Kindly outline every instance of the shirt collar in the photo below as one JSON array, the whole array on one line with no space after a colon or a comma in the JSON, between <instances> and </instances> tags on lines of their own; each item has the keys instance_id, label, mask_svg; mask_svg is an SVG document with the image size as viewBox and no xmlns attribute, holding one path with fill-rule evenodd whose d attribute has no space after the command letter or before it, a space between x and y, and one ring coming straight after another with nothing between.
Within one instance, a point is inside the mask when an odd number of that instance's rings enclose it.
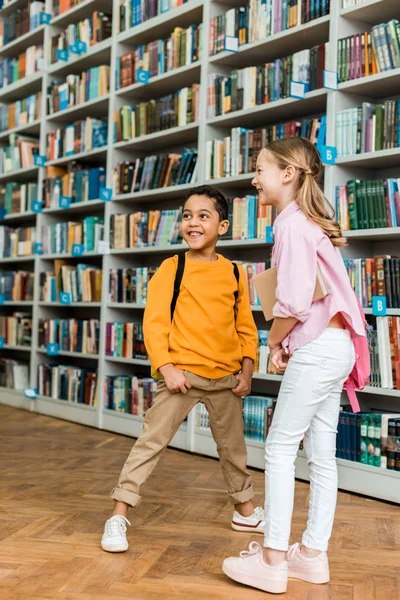
<instances>
[{"instance_id":1,"label":"shirt collar","mask_svg":"<svg viewBox=\"0 0 400 600\"><path fill-rule=\"evenodd\" d=\"M286 206L282 212L278 214L274 222L274 228L275 230L275 226L295 212L299 210L300 210L300 206L298 205L296 201L292 201L291 203Z\"/></svg>"}]
</instances>

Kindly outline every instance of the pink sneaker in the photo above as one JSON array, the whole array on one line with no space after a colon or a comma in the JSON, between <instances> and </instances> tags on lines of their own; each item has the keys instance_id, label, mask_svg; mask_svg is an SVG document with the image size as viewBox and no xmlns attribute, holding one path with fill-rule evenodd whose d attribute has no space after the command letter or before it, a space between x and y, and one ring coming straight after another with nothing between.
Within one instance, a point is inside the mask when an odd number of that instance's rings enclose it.
<instances>
[{"instance_id":1,"label":"pink sneaker","mask_svg":"<svg viewBox=\"0 0 400 600\"><path fill-rule=\"evenodd\" d=\"M300 549L300 544L297 543L289 547L287 556L288 564L288 577L297 579L316 584L324 584L330 582L330 575L328 558L326 552L322 552L316 557L312 558L308 558L301 554Z\"/></svg>"},{"instance_id":2,"label":"pink sneaker","mask_svg":"<svg viewBox=\"0 0 400 600\"><path fill-rule=\"evenodd\" d=\"M287 561L284 561L280 564L276 566L271 566L265 563L263 559L263 548L256 542L249 543L249 550L240 552L240 557L232 557L228 558L223 561L222 569L225 574L233 580L246 585L257 588L270 593L284 593L287 589L288 574Z\"/></svg>"}]
</instances>

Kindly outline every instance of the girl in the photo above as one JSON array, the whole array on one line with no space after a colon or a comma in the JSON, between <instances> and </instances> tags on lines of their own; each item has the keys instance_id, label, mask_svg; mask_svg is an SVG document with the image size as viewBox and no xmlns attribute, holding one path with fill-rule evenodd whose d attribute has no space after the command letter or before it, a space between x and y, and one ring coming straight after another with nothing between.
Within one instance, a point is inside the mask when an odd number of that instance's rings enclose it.
<instances>
[{"instance_id":1,"label":"girl","mask_svg":"<svg viewBox=\"0 0 400 600\"><path fill-rule=\"evenodd\" d=\"M223 571L234 580L272 593L286 592L288 576L314 583L329 582L329 566L326 552L333 525L337 493L336 434L342 388L355 363L353 338L365 336L364 324L339 251L346 243L338 223L333 220L334 212L316 182L322 171L321 159L313 144L303 138L289 138L273 142L258 155L256 175L252 182L258 191L261 204L274 206L279 213L274 224L274 247L271 261L277 268L276 304L273 313L275 317L270 331L269 342L273 363L279 372L284 373L272 426L266 442L265 536L263 549L255 541L240 556L226 559L223 564ZM294 497L294 465L299 444L303 437L305 451L310 467L310 502L307 526L301 542L288 548ZM312 303L318 265L330 292L323 300Z\"/></svg>"}]
</instances>

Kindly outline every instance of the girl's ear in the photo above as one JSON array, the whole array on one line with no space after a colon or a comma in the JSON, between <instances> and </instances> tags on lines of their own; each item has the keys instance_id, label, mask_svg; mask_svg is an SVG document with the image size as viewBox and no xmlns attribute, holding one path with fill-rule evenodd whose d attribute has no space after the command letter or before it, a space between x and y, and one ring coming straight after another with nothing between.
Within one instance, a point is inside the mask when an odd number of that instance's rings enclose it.
<instances>
[{"instance_id":1,"label":"girl's ear","mask_svg":"<svg viewBox=\"0 0 400 600\"><path fill-rule=\"evenodd\" d=\"M220 236L226 234L227 230L228 231L229 226L229 222L228 220L224 220L219 223L219 234Z\"/></svg>"},{"instance_id":2,"label":"girl's ear","mask_svg":"<svg viewBox=\"0 0 400 600\"><path fill-rule=\"evenodd\" d=\"M295 178L296 174L296 170L294 166L292 165L288 165L285 169L283 177L283 182L286 183L291 183Z\"/></svg>"}]
</instances>

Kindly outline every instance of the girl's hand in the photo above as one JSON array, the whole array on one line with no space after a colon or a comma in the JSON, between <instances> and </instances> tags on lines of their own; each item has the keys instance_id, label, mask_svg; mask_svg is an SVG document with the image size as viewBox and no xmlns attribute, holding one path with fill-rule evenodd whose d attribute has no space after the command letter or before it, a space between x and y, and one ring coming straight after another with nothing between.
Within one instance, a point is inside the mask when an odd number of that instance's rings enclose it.
<instances>
[{"instance_id":1,"label":"girl's hand","mask_svg":"<svg viewBox=\"0 0 400 600\"><path fill-rule=\"evenodd\" d=\"M182 392L180 393L186 394L188 390L192 387L189 381L182 370L177 368L173 364L165 365L159 369L164 378L165 383L167 387L170 392L175 393Z\"/></svg>"},{"instance_id":2,"label":"girl's hand","mask_svg":"<svg viewBox=\"0 0 400 600\"><path fill-rule=\"evenodd\" d=\"M271 349L271 360L273 365L276 369L279 374L282 374L285 370L287 366L290 357L284 350L281 346L279 346Z\"/></svg>"},{"instance_id":3,"label":"girl's hand","mask_svg":"<svg viewBox=\"0 0 400 600\"><path fill-rule=\"evenodd\" d=\"M235 375L236 379L237 379L238 383L237 387L232 390L235 394L241 397L247 396L251 390L251 386L252 374L245 373L241 372L241 373Z\"/></svg>"}]
</instances>

